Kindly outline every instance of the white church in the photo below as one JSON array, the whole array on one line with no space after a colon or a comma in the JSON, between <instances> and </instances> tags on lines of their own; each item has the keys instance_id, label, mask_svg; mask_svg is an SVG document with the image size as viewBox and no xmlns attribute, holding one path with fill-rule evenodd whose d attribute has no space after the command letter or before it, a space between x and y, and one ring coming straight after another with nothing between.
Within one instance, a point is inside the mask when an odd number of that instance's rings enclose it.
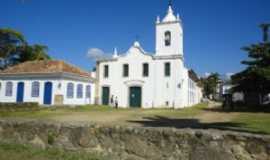
<instances>
[{"instance_id":1,"label":"white church","mask_svg":"<svg viewBox=\"0 0 270 160\"><path fill-rule=\"evenodd\" d=\"M184 62L183 39L183 29L181 20L178 14L176 17L170 4L166 15L161 21L158 16L156 23L156 46L155 53L149 53L144 50L138 41L135 42L126 53L122 54L115 52L112 58L99 60L97 61L96 72L97 83L96 86L96 102L99 104L106 105L110 104L112 100L117 101L120 107L124 107L163 108L181 108L194 105L200 102L202 97L202 93L201 89L191 77L187 68L185 68Z\"/></svg>"},{"instance_id":2,"label":"white church","mask_svg":"<svg viewBox=\"0 0 270 160\"><path fill-rule=\"evenodd\" d=\"M181 108L191 106L201 102L202 94L201 88L197 84L198 78L194 72L185 68L184 62L183 39L183 30L180 17L174 15L171 4L169 7L166 16L161 20L157 17L156 26L156 46L155 53L149 53L144 50L137 40L126 53L120 54L115 51L113 57L99 60L97 62L95 75L85 71L77 67L62 61L39 61L27 62L10 67L0 72L0 103L14 103L35 102L41 105L49 106L54 105L84 105L88 104L113 105L117 102L119 107L126 108L138 107L143 108Z\"/></svg>"}]
</instances>

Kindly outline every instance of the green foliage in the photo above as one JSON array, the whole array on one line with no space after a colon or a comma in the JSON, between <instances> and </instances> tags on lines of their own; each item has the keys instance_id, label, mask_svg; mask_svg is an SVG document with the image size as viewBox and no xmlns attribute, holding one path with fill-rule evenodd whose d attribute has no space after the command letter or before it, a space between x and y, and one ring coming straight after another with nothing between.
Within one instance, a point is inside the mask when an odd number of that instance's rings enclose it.
<instances>
[{"instance_id":1,"label":"green foliage","mask_svg":"<svg viewBox=\"0 0 270 160\"><path fill-rule=\"evenodd\" d=\"M14 30L6 28L2 29L0 29L0 59L4 62L2 62L5 67L7 64L7 63L11 64L13 60L17 58L16 56L21 52L19 51L27 45L27 43L23 35L20 33Z\"/></svg>"},{"instance_id":2,"label":"green foliage","mask_svg":"<svg viewBox=\"0 0 270 160\"><path fill-rule=\"evenodd\" d=\"M31 45L28 44L24 36L20 32L10 29L3 28L2 30L0 27L0 61L1 59L0 68L4 68L8 66L13 65L17 63L28 61L39 60L46 60L51 59L49 55L47 53L48 48L46 46L37 44Z\"/></svg>"},{"instance_id":3,"label":"green foliage","mask_svg":"<svg viewBox=\"0 0 270 160\"><path fill-rule=\"evenodd\" d=\"M26 46L22 52L22 53L19 60L21 62L29 61L40 60L47 60L51 59L49 55L47 54L48 48L49 47L42 45L37 44L30 46Z\"/></svg>"},{"instance_id":4,"label":"green foliage","mask_svg":"<svg viewBox=\"0 0 270 160\"><path fill-rule=\"evenodd\" d=\"M204 96L208 97L209 99L210 97L210 95L215 95L216 93L216 91L220 78L219 79L219 74L217 73L211 73L208 77L201 79L201 81L203 86Z\"/></svg>"},{"instance_id":5,"label":"green foliage","mask_svg":"<svg viewBox=\"0 0 270 160\"><path fill-rule=\"evenodd\" d=\"M38 111L40 108L38 104L39 103L31 102L27 102L23 103L0 103L0 112L12 112L27 111Z\"/></svg>"},{"instance_id":6,"label":"green foliage","mask_svg":"<svg viewBox=\"0 0 270 160\"><path fill-rule=\"evenodd\" d=\"M0 143L0 159L3 160L18 160L22 159L29 160L96 160L107 159L107 158L99 156L99 155L81 151L75 151L77 152L69 151L65 151L61 149L53 148L49 148L44 150L34 147L28 145L10 144Z\"/></svg>"},{"instance_id":7,"label":"green foliage","mask_svg":"<svg viewBox=\"0 0 270 160\"><path fill-rule=\"evenodd\" d=\"M232 89L235 91L240 91L245 93L248 94L254 93L258 95L262 95L262 96L267 94L270 93L270 42L267 42L268 38L264 32L263 38L264 36L264 42L259 43L255 44L242 48L246 53L247 51L248 57L250 59L240 62L243 64L247 66L247 68L241 72L236 74L232 76L232 83L236 86Z\"/></svg>"},{"instance_id":8,"label":"green foliage","mask_svg":"<svg viewBox=\"0 0 270 160\"><path fill-rule=\"evenodd\" d=\"M48 133L48 143L49 145L53 145L55 141L56 134L54 132L50 131Z\"/></svg>"}]
</instances>

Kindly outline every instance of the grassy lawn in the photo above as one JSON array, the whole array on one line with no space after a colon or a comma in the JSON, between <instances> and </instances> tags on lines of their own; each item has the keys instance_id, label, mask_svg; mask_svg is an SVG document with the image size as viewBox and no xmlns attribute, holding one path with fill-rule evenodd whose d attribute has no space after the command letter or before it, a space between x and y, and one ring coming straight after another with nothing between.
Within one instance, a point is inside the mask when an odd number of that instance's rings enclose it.
<instances>
[{"instance_id":1,"label":"grassy lawn","mask_svg":"<svg viewBox=\"0 0 270 160\"><path fill-rule=\"evenodd\" d=\"M198 104L198 105L188 108L175 110L171 109L115 109L111 107L105 106L80 106L73 108L66 107L62 107L44 108L38 111L27 111L5 112L1 112L0 110L0 117L7 118L5 117L26 118L37 118L39 119L65 116L74 115L82 115L89 116L89 120L90 120L94 117L100 116L100 119L102 119L102 116L110 116L112 120L115 116L119 115L120 117L129 118L134 119L132 118L137 118L147 116L157 116L180 117L187 117L194 116L200 113L202 108L206 108L208 104Z\"/></svg>"},{"instance_id":2,"label":"grassy lawn","mask_svg":"<svg viewBox=\"0 0 270 160\"><path fill-rule=\"evenodd\" d=\"M35 148L30 146L14 144L6 144L0 143L0 159L3 160L53 160L102 160L103 158L93 154L82 152L75 152L65 151L57 149L48 149L44 150Z\"/></svg>"},{"instance_id":3,"label":"grassy lawn","mask_svg":"<svg viewBox=\"0 0 270 160\"><path fill-rule=\"evenodd\" d=\"M240 114L236 117L232 119L232 122L242 124L239 126L245 130L255 132L270 134L270 113L238 113Z\"/></svg>"}]
</instances>

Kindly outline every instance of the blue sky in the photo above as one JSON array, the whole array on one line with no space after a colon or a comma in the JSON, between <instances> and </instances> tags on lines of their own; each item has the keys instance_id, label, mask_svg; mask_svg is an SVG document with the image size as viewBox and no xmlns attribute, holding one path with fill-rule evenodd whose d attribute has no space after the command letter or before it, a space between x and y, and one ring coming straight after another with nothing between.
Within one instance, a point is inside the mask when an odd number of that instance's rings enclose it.
<instances>
[{"instance_id":1,"label":"blue sky","mask_svg":"<svg viewBox=\"0 0 270 160\"><path fill-rule=\"evenodd\" d=\"M167 10L168 4L168 0L0 0L0 27L7 27L15 29L23 33L30 43L40 43L48 46L50 55L55 58L65 60L89 71L95 64L86 55L89 48L100 48L106 53L111 53L116 46L119 52L126 52L138 35L142 47L148 52L154 53L155 43L155 19L159 14L162 18ZM230 72L236 72L244 68L239 62L246 58L246 54L240 50L241 47L262 40L261 32L257 26L263 22L270 22L270 0L173 0L174 11L179 13L184 25L184 53L186 66L193 69L201 75L207 72L218 72L222 74Z\"/></svg>"}]
</instances>

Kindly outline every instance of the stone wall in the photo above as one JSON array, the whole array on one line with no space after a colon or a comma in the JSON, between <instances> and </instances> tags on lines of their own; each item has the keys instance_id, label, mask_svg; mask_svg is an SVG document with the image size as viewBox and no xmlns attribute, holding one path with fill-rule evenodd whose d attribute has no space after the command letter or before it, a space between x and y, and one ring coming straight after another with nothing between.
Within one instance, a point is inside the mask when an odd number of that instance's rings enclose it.
<instances>
[{"instance_id":1,"label":"stone wall","mask_svg":"<svg viewBox=\"0 0 270 160\"><path fill-rule=\"evenodd\" d=\"M26 121L22 122L14 121L0 120L0 142L10 143L29 144L42 148L51 147L63 148L63 149L76 151L78 150L90 152L96 152L108 157L112 160L126 160L174 160L255 160L270 160L270 136L249 134L245 133L229 132L224 132L216 130L204 130L182 129L147 128L111 126L111 127L92 124L76 124L52 123L37 121Z\"/></svg>"}]
</instances>

